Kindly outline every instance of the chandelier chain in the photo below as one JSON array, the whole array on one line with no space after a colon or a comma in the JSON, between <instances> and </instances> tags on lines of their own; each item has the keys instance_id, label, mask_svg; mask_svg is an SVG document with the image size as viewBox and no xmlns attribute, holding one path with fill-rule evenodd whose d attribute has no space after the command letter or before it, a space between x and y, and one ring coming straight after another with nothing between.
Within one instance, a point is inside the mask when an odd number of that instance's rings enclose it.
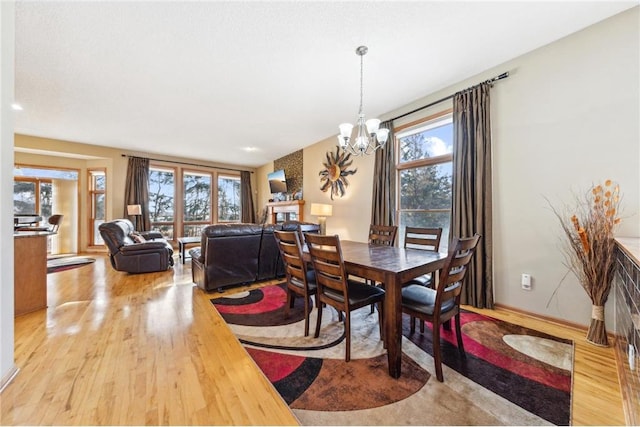
<instances>
[{"instance_id":1,"label":"chandelier chain","mask_svg":"<svg viewBox=\"0 0 640 427\"><path fill-rule=\"evenodd\" d=\"M360 56L360 63L361 61L360 68L360 97L359 114L360 116L363 112L363 60L364 54L363 54L361 55Z\"/></svg>"}]
</instances>

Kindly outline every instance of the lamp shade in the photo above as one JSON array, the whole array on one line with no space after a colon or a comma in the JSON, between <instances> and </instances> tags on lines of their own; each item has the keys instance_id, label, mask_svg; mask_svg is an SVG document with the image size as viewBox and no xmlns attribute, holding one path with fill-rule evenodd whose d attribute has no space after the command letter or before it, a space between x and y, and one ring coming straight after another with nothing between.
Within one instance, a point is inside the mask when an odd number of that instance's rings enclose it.
<instances>
[{"instance_id":1,"label":"lamp shade","mask_svg":"<svg viewBox=\"0 0 640 427\"><path fill-rule=\"evenodd\" d=\"M127 205L127 211L128 215L140 215L142 214L141 209L141 205L137 204L133 204L135 205Z\"/></svg>"},{"instance_id":2,"label":"lamp shade","mask_svg":"<svg viewBox=\"0 0 640 427\"><path fill-rule=\"evenodd\" d=\"M332 216L332 205L326 204L311 203L311 215L318 216L326 217L328 216Z\"/></svg>"}]
</instances>

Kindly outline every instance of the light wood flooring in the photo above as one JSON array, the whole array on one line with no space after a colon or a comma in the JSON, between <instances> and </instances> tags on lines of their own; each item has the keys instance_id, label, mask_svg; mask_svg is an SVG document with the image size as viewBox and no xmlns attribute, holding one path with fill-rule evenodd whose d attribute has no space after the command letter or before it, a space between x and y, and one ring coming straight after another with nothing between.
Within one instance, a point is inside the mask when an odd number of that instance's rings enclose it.
<instances>
[{"instance_id":1,"label":"light wood flooring","mask_svg":"<svg viewBox=\"0 0 640 427\"><path fill-rule=\"evenodd\" d=\"M192 284L189 262L184 266L178 262L173 270L160 273L131 275L114 271L103 255L90 255L97 259L96 263L84 267L48 275L48 309L15 318L15 360L20 372L0 396L0 424L5 425L239 425L293 425L298 421L228 329L208 300L217 294L206 294ZM584 332L504 310L482 311L491 316L575 340L575 358L572 421L573 425L624 425L624 420L613 349L593 347L584 341Z\"/></svg>"}]
</instances>

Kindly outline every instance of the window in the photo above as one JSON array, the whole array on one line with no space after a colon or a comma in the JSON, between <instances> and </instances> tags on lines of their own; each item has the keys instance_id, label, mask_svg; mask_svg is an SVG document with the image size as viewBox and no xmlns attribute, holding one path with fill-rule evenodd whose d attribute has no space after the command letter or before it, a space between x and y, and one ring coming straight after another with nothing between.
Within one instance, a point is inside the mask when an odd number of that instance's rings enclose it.
<instances>
[{"instance_id":1,"label":"window","mask_svg":"<svg viewBox=\"0 0 640 427\"><path fill-rule=\"evenodd\" d=\"M96 246L104 244L103 240L99 232L99 225L105 221L106 217L106 174L104 170L100 169L93 170L89 168L88 172L89 176L89 221L90 225L89 242L89 246Z\"/></svg>"},{"instance_id":2,"label":"window","mask_svg":"<svg viewBox=\"0 0 640 427\"><path fill-rule=\"evenodd\" d=\"M39 212L36 195L37 180L14 179L14 192L13 201L14 208L13 210L14 214L36 214Z\"/></svg>"},{"instance_id":3,"label":"window","mask_svg":"<svg viewBox=\"0 0 640 427\"><path fill-rule=\"evenodd\" d=\"M211 223L211 191L212 177L210 173L184 172L183 177L183 236L199 236L203 228L207 225Z\"/></svg>"},{"instance_id":4,"label":"window","mask_svg":"<svg viewBox=\"0 0 640 427\"><path fill-rule=\"evenodd\" d=\"M188 237L199 236L203 228L211 224L223 222L239 222L241 210L240 195L240 176L227 173L223 174L216 171L203 171L191 170L180 167L173 168L153 164L150 168L149 183L149 207L152 226L152 230L160 231L165 238L172 240L183 236ZM217 193L218 197L212 197Z\"/></svg>"},{"instance_id":5,"label":"window","mask_svg":"<svg viewBox=\"0 0 640 427\"><path fill-rule=\"evenodd\" d=\"M406 226L421 227L443 227L443 232L440 249L446 252L448 244L452 199L452 174L453 132L452 117L449 112L401 127L396 131L398 187L398 198L400 245L404 244L404 230Z\"/></svg>"},{"instance_id":6,"label":"window","mask_svg":"<svg viewBox=\"0 0 640 427\"><path fill-rule=\"evenodd\" d=\"M17 166L14 167L14 214L33 214L43 216L43 224L47 224L47 220L52 214L54 179L78 181L78 172L70 170L62 170Z\"/></svg>"},{"instance_id":7,"label":"window","mask_svg":"<svg viewBox=\"0 0 640 427\"><path fill-rule=\"evenodd\" d=\"M229 176L218 176L218 222L239 222L241 213L240 195L241 187L239 177Z\"/></svg>"},{"instance_id":8,"label":"window","mask_svg":"<svg viewBox=\"0 0 640 427\"><path fill-rule=\"evenodd\" d=\"M175 171L172 169L150 167L149 176L149 210L152 230L161 232L164 237L169 240L174 240L175 218L175 192L176 188L175 183Z\"/></svg>"}]
</instances>

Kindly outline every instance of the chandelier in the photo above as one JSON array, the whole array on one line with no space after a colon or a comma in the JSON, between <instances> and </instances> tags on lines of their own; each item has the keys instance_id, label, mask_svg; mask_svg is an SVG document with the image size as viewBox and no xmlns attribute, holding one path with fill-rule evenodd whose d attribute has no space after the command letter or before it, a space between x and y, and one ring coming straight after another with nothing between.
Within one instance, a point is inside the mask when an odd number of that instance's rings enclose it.
<instances>
[{"instance_id":1,"label":"chandelier","mask_svg":"<svg viewBox=\"0 0 640 427\"><path fill-rule=\"evenodd\" d=\"M373 119L365 120L365 116L363 112L363 57L368 51L367 46L360 46L356 49L356 53L360 58L360 100L358 118L355 126L349 123L343 123L339 125L340 133L338 137L340 147L350 154L357 156L373 154L378 148L384 147L388 138L389 130L385 128L380 128L380 119Z\"/></svg>"}]
</instances>

